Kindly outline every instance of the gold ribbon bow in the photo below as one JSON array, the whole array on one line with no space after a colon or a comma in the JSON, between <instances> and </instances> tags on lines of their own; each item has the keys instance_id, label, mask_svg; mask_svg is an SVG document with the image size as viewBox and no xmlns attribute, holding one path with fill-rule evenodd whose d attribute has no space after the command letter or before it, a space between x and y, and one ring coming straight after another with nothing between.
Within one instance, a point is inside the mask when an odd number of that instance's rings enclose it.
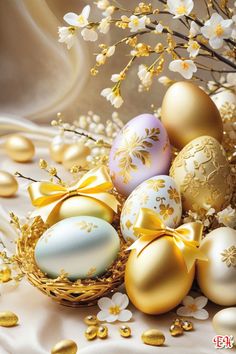
<instances>
[{"instance_id":1,"label":"gold ribbon bow","mask_svg":"<svg viewBox=\"0 0 236 354\"><path fill-rule=\"evenodd\" d=\"M133 230L138 234L140 234L140 238L137 239L129 248L129 250L136 249L138 257L146 247L151 243L160 237L165 236L172 236L176 245L181 251L184 258L188 273L189 272L197 259L202 260L207 260L207 257L197 248L200 244L202 232L202 224L197 222L193 222L184 224L176 229L173 229L165 226L156 213L150 209L145 208L141 208L137 218L133 227Z\"/></svg>"},{"instance_id":2,"label":"gold ribbon bow","mask_svg":"<svg viewBox=\"0 0 236 354\"><path fill-rule=\"evenodd\" d=\"M33 212L30 216L41 216L44 221L46 221L55 208L60 203L67 198L71 196L78 195L87 196L101 201L116 212L119 204L115 196L107 192L113 187L113 185L107 169L104 165L93 169L84 175L82 177L77 183L70 187L66 187L49 182L35 182L30 185L28 189L33 206L39 208Z\"/></svg>"}]
</instances>

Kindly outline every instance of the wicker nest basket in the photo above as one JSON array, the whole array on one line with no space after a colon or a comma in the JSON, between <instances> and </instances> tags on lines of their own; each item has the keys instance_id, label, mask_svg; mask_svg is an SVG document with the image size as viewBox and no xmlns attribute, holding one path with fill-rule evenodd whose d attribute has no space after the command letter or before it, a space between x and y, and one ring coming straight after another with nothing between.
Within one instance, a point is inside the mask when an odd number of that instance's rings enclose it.
<instances>
[{"instance_id":1,"label":"wicker nest basket","mask_svg":"<svg viewBox=\"0 0 236 354\"><path fill-rule=\"evenodd\" d=\"M17 241L17 249L16 260L22 272L27 278L30 283L52 299L63 305L73 307L85 307L95 305L98 299L109 294L120 286L124 280L125 267L129 252L126 252L127 248L129 245L122 236L119 226L119 215L115 218L113 225L119 234L121 247L117 258L105 274L101 277L90 279L79 279L73 282L67 279L63 274L55 279L48 278L36 265L34 257L34 251L37 241L46 230L47 226L40 217L36 217L31 223L20 226L18 222L17 226L20 232L20 236Z\"/></svg>"}]
</instances>

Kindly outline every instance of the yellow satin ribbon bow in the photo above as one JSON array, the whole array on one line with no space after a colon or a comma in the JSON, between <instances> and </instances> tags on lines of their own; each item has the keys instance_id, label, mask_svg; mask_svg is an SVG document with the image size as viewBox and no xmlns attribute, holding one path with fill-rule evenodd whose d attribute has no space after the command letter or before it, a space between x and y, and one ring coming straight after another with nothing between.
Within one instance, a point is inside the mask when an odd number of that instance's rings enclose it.
<instances>
[{"instance_id":1,"label":"yellow satin ribbon bow","mask_svg":"<svg viewBox=\"0 0 236 354\"><path fill-rule=\"evenodd\" d=\"M33 182L28 188L28 190L33 206L39 208L33 212L30 216L41 216L44 221L46 221L55 208L60 203L68 197L78 195L87 196L99 200L116 212L119 204L115 196L107 192L113 187L113 185L107 169L104 165L93 169L84 175L82 177L76 184L70 187L66 187L49 182Z\"/></svg>"},{"instance_id":2,"label":"yellow satin ribbon bow","mask_svg":"<svg viewBox=\"0 0 236 354\"><path fill-rule=\"evenodd\" d=\"M141 208L137 218L133 227L133 230L141 236L129 247L129 250L136 249L138 257L146 247L151 243L160 237L165 236L171 236L176 245L180 250L182 254L186 265L188 273L189 272L197 259L202 260L207 260L207 257L197 248L200 244L202 232L203 227L201 223L195 222L184 224L176 229L173 229L165 226L156 213L150 209L146 208Z\"/></svg>"}]
</instances>

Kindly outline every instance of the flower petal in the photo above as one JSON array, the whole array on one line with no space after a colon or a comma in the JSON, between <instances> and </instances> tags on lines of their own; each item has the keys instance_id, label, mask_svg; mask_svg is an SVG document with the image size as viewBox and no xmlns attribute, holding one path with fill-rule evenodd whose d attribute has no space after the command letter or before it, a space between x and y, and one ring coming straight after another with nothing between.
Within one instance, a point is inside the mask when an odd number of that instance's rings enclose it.
<instances>
[{"instance_id":1,"label":"flower petal","mask_svg":"<svg viewBox=\"0 0 236 354\"><path fill-rule=\"evenodd\" d=\"M84 7L81 14L87 19L88 19L90 12L91 8L90 5L88 5Z\"/></svg>"},{"instance_id":2,"label":"flower petal","mask_svg":"<svg viewBox=\"0 0 236 354\"><path fill-rule=\"evenodd\" d=\"M65 14L63 18L67 23L73 26L77 26L78 24L78 15L74 13L70 12L66 14Z\"/></svg>"},{"instance_id":3,"label":"flower petal","mask_svg":"<svg viewBox=\"0 0 236 354\"><path fill-rule=\"evenodd\" d=\"M109 308L114 306L113 302L112 301L112 300L107 297L102 297L104 298L99 299L97 303L100 309L103 310L109 310Z\"/></svg>"},{"instance_id":4,"label":"flower petal","mask_svg":"<svg viewBox=\"0 0 236 354\"><path fill-rule=\"evenodd\" d=\"M107 322L112 323L110 322L114 322L118 319L118 315L114 315L110 314L109 315L106 319Z\"/></svg>"},{"instance_id":5,"label":"flower petal","mask_svg":"<svg viewBox=\"0 0 236 354\"><path fill-rule=\"evenodd\" d=\"M196 306L197 306L198 309L201 309L207 305L208 299L204 296L200 296L194 299L196 300L194 301Z\"/></svg>"},{"instance_id":6,"label":"flower petal","mask_svg":"<svg viewBox=\"0 0 236 354\"><path fill-rule=\"evenodd\" d=\"M192 316L192 311L188 308L184 306L179 308L178 308L176 312L178 314L176 315L183 316L188 316L186 317Z\"/></svg>"},{"instance_id":7,"label":"flower petal","mask_svg":"<svg viewBox=\"0 0 236 354\"><path fill-rule=\"evenodd\" d=\"M183 300L182 302L184 306L187 306L195 304L194 303L194 298L190 296L186 296Z\"/></svg>"},{"instance_id":8,"label":"flower petal","mask_svg":"<svg viewBox=\"0 0 236 354\"><path fill-rule=\"evenodd\" d=\"M128 310L122 310L118 316L118 320L122 322L124 322L129 321L132 317L132 312Z\"/></svg>"},{"instance_id":9,"label":"flower petal","mask_svg":"<svg viewBox=\"0 0 236 354\"><path fill-rule=\"evenodd\" d=\"M202 310L199 310L193 313L193 317L200 320L204 320L208 319L209 315L209 313L204 309L200 309Z\"/></svg>"},{"instance_id":10,"label":"flower petal","mask_svg":"<svg viewBox=\"0 0 236 354\"><path fill-rule=\"evenodd\" d=\"M127 295L125 294L123 294L118 292L116 293L112 296L112 301L118 306L122 309L125 309L127 307L129 303L129 299Z\"/></svg>"},{"instance_id":11,"label":"flower petal","mask_svg":"<svg viewBox=\"0 0 236 354\"><path fill-rule=\"evenodd\" d=\"M100 311L97 315L98 320L102 322L107 320L107 319L110 315L109 311Z\"/></svg>"}]
</instances>

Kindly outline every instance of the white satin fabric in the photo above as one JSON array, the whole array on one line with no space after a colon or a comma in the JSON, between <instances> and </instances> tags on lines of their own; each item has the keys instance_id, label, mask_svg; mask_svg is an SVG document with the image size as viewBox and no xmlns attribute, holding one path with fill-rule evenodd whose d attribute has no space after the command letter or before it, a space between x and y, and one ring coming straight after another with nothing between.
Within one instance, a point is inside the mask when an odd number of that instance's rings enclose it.
<instances>
[{"instance_id":1,"label":"white satin fabric","mask_svg":"<svg viewBox=\"0 0 236 354\"><path fill-rule=\"evenodd\" d=\"M206 307L212 316L206 321L193 320L195 327L195 331L187 333L178 338L171 337L169 333L169 327L176 314L172 312L161 316L147 316L134 309L131 305L129 307L133 313L133 319L129 324L132 329L132 338L128 339L121 338L118 331L120 323L109 324L109 339L88 342L84 336L85 325L82 320L86 315L97 314L99 308L95 307L80 309L74 309L62 306L54 302L31 285L24 279L16 289L9 283L0 286L0 311L10 310L16 313L20 320L18 326L11 328L0 327L0 354L48 354L53 345L62 339L71 339L77 342L80 354L154 354L158 352L169 354L212 354L216 352L211 341L214 334L211 324L211 318L220 308L211 304ZM32 208L26 190L28 182L24 180L19 180L20 188L16 198L0 198L0 236L10 253L14 251L14 245L13 241L16 237L16 233L8 223L8 212L12 211L23 218ZM0 168L12 172L17 170L24 174L37 179L45 177L45 173L36 166L39 157L49 160L47 147L40 147L36 142L36 156L33 163L21 164L13 162L6 157L4 153L0 151ZM143 331L151 328L157 328L164 332L166 339L166 345L160 349L142 344L141 335ZM63 174L62 169L59 168L59 173Z\"/></svg>"}]
</instances>

